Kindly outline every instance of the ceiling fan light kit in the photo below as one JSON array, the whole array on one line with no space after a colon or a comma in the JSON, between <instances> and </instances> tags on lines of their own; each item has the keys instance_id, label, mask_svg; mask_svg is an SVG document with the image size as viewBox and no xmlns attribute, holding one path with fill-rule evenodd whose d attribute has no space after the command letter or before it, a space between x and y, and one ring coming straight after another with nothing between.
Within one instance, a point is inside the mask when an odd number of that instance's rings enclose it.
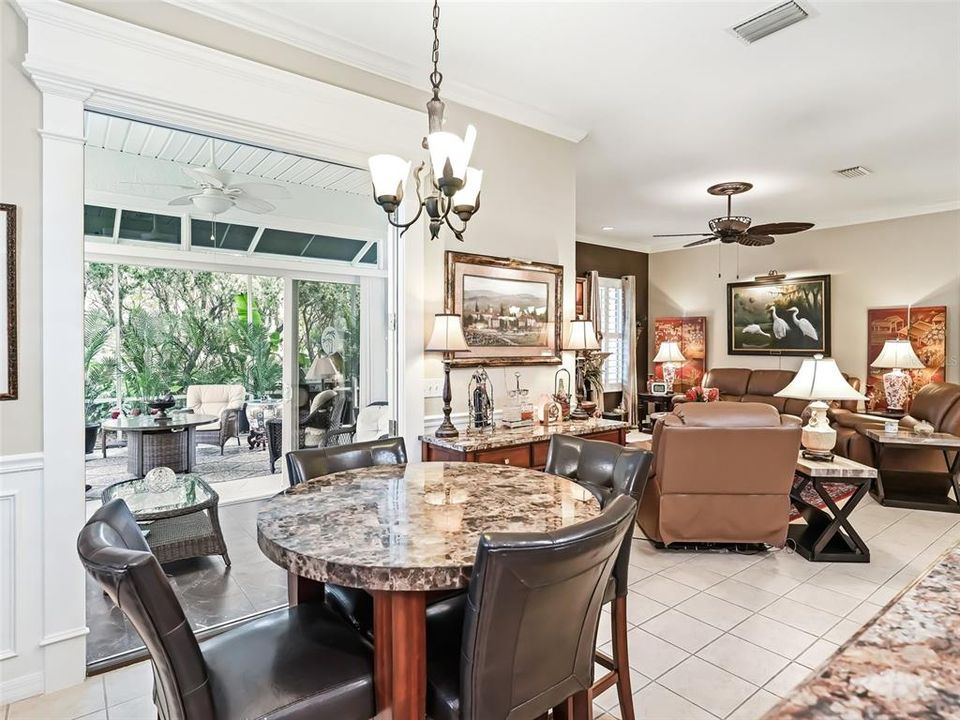
<instances>
[{"instance_id":1,"label":"ceiling fan light kit","mask_svg":"<svg viewBox=\"0 0 960 720\"><path fill-rule=\"evenodd\" d=\"M428 151L430 168L426 178L432 191L424 198L421 191L422 179L426 164L422 162L413 173L418 201L418 209L413 219L405 223L398 222L397 212L402 202L412 163L394 155L383 154L372 156L368 162L372 178L374 200L387 214L388 222L393 226L401 229L401 237L427 211L431 240L436 239L445 224L461 242L468 222L479 209L483 172L469 165L477 135L475 127L469 124L463 138L451 132L443 130L445 105L440 98L440 88L443 77L439 69L439 24L440 14L438 2L433 0L433 70L430 75L432 97L427 103L429 135L423 140L423 147ZM455 225L450 215L455 215L463 224L461 228Z\"/></svg>"}]
</instances>

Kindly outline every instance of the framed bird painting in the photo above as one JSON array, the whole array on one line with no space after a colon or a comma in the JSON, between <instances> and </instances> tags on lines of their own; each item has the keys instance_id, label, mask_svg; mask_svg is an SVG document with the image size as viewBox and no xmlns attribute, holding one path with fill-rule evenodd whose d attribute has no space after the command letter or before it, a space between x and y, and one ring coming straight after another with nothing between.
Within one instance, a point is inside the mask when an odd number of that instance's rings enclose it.
<instances>
[{"instance_id":1,"label":"framed bird painting","mask_svg":"<svg viewBox=\"0 0 960 720\"><path fill-rule=\"evenodd\" d=\"M830 275L730 283L727 287L727 327L728 353L732 355L772 355L805 356L820 353L829 356L831 347L830 306Z\"/></svg>"}]
</instances>

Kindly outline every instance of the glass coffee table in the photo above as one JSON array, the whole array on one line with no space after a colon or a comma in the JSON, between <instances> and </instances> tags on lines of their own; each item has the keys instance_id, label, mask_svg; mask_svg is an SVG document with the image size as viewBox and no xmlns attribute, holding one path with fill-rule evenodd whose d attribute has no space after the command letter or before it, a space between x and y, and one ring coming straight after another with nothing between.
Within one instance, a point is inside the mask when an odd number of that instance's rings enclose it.
<instances>
[{"instance_id":1,"label":"glass coffee table","mask_svg":"<svg viewBox=\"0 0 960 720\"><path fill-rule=\"evenodd\" d=\"M124 500L144 531L148 545L161 564L183 559L211 555L221 555L226 566L231 564L219 521L218 513L219 495L196 474L177 476L176 481L161 488L153 487L145 478L120 482L106 488L102 494L103 504L118 498Z\"/></svg>"}]
</instances>

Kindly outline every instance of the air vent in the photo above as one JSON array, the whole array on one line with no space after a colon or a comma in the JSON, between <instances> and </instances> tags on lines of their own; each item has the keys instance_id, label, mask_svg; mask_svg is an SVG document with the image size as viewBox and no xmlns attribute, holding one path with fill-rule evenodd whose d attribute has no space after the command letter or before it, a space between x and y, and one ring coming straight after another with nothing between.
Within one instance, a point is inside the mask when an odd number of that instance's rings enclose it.
<instances>
[{"instance_id":1,"label":"air vent","mask_svg":"<svg viewBox=\"0 0 960 720\"><path fill-rule=\"evenodd\" d=\"M837 174L849 179L863 177L871 174L871 171L861 166L855 166L833 171Z\"/></svg>"},{"instance_id":2,"label":"air vent","mask_svg":"<svg viewBox=\"0 0 960 720\"><path fill-rule=\"evenodd\" d=\"M748 43L752 43L807 18L809 14L797 2L791 1L784 3L733 27L733 31L741 38Z\"/></svg>"}]
</instances>

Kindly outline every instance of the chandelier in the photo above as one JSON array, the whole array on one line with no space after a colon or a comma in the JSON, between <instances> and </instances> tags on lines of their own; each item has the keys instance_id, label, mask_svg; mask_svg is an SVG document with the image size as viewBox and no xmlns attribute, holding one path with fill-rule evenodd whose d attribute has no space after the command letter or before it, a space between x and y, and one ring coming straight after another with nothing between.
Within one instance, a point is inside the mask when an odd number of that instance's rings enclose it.
<instances>
[{"instance_id":1,"label":"chandelier","mask_svg":"<svg viewBox=\"0 0 960 720\"><path fill-rule=\"evenodd\" d=\"M462 241L467 222L479 208L479 197L483 171L468 166L477 134L474 125L469 125L463 138L443 130L445 104L440 98L440 87L443 77L438 68L439 58L439 40L438 31L440 15L438 1L434 0L433 11L433 70L429 77L432 88L432 98L427 103L429 133L422 144L429 154L430 167L427 176L430 191L425 199L422 193L422 178L427 162L421 162L414 173L418 205L418 211L411 221L404 223L398 222L397 211L404 197L404 188L410 174L411 162L397 156L381 154L370 157L368 161L372 179L375 202L387 213L388 222L401 230L401 236L427 211L431 240L438 238L442 225L447 225L458 240ZM456 215L464 225L458 229L450 215Z\"/></svg>"}]
</instances>

